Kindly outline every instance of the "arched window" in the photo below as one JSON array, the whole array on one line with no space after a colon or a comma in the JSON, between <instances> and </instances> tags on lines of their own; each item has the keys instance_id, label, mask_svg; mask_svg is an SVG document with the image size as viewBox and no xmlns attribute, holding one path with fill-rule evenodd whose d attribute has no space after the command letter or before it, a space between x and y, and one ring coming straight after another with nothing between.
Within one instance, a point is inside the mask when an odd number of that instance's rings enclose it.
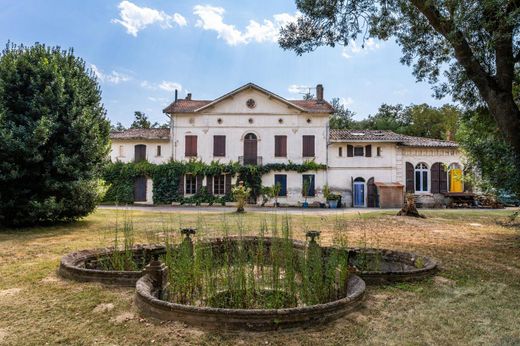
<instances>
[{"instance_id":1,"label":"arched window","mask_svg":"<svg viewBox=\"0 0 520 346\"><path fill-rule=\"evenodd\" d=\"M426 164L424 163L420 163L415 166L415 191L418 192L427 192L428 190L428 168Z\"/></svg>"}]
</instances>

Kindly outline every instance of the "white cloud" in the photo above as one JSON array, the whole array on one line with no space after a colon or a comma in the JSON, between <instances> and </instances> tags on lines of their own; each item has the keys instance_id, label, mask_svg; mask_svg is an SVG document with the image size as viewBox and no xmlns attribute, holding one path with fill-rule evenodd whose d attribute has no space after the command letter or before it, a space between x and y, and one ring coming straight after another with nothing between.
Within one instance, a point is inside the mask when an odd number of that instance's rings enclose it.
<instances>
[{"instance_id":1,"label":"white cloud","mask_svg":"<svg viewBox=\"0 0 520 346\"><path fill-rule=\"evenodd\" d=\"M351 106L354 102L354 101L351 97L347 97L347 98L342 97L341 96L340 101L345 107L347 107Z\"/></svg>"},{"instance_id":2,"label":"white cloud","mask_svg":"<svg viewBox=\"0 0 520 346\"><path fill-rule=\"evenodd\" d=\"M138 32L153 24L159 24L162 29L172 28L174 24L181 26L187 25L186 19L178 13L174 13L173 15L169 15L162 11L147 7L140 7L129 1L126 0L119 3L118 7L120 11L119 13L120 19L112 19L112 23L116 23L121 25L126 28L127 33L135 37L137 36Z\"/></svg>"},{"instance_id":3,"label":"white cloud","mask_svg":"<svg viewBox=\"0 0 520 346\"><path fill-rule=\"evenodd\" d=\"M159 83L152 83L146 80L145 80L140 83L140 86L146 89L153 90L158 90L158 89L166 91L171 92L175 90L181 91L183 86L179 83L174 82L170 81L163 81Z\"/></svg>"},{"instance_id":4,"label":"white cloud","mask_svg":"<svg viewBox=\"0 0 520 346\"><path fill-rule=\"evenodd\" d=\"M365 44L360 45L355 41L351 39L347 46L343 47L342 52L342 56L347 59L353 58L353 55L364 54L368 53L370 51L378 50L381 46L381 44L372 38L368 38L364 43Z\"/></svg>"},{"instance_id":5,"label":"white cloud","mask_svg":"<svg viewBox=\"0 0 520 346\"><path fill-rule=\"evenodd\" d=\"M288 87L288 92L292 94L301 94L309 92L309 90L311 87L304 85L293 84Z\"/></svg>"},{"instance_id":6,"label":"white cloud","mask_svg":"<svg viewBox=\"0 0 520 346\"><path fill-rule=\"evenodd\" d=\"M114 71L108 74L103 73L96 65L92 64L90 66L92 70L92 71L100 82L106 82L114 84L118 84L122 82L125 82L131 79L131 77L127 75Z\"/></svg>"},{"instance_id":7,"label":"white cloud","mask_svg":"<svg viewBox=\"0 0 520 346\"><path fill-rule=\"evenodd\" d=\"M223 7L216 7L209 5L196 5L194 8L194 14L199 17L195 25L205 30L209 30L217 32L217 37L223 39L228 45L235 46L241 44L247 44L251 42L276 42L278 38L280 28L290 22L296 20L298 14L292 15L284 13L274 15L272 20L265 19L260 23L251 19L243 32L238 29L233 25L224 23L224 16L225 11Z\"/></svg>"}]
</instances>

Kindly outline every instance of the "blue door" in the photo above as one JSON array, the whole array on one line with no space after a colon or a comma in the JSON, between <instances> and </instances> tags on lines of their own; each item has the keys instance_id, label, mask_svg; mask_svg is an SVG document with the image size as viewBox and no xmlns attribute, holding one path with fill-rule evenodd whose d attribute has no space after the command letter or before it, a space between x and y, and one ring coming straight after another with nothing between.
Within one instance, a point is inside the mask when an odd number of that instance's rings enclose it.
<instances>
[{"instance_id":1,"label":"blue door","mask_svg":"<svg viewBox=\"0 0 520 346\"><path fill-rule=\"evenodd\" d=\"M365 187L364 186L364 182L354 182L354 207L364 207L364 191Z\"/></svg>"}]
</instances>

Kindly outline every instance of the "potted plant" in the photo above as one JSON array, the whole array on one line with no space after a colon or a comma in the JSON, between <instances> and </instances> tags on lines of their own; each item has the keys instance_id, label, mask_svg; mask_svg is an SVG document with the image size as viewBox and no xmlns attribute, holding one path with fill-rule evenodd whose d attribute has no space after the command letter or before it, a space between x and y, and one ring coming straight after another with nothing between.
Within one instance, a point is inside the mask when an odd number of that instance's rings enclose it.
<instances>
[{"instance_id":1,"label":"potted plant","mask_svg":"<svg viewBox=\"0 0 520 346\"><path fill-rule=\"evenodd\" d=\"M329 207L330 208L337 208L338 203L339 199L340 201L341 195L333 193L331 191L328 185L325 185L323 191L323 193Z\"/></svg>"},{"instance_id":2,"label":"potted plant","mask_svg":"<svg viewBox=\"0 0 520 346\"><path fill-rule=\"evenodd\" d=\"M243 181L240 181L238 186L237 186L232 189L232 193L234 198L237 203L237 208L236 212L238 213L242 213L245 211L244 208L246 202L250 195L251 191L251 189L247 187L245 187Z\"/></svg>"},{"instance_id":3,"label":"potted plant","mask_svg":"<svg viewBox=\"0 0 520 346\"><path fill-rule=\"evenodd\" d=\"M274 206L277 207L279 206L278 199L279 195L281 191L281 184L279 183L275 183L270 189L271 195L275 202L274 201Z\"/></svg>"},{"instance_id":4,"label":"potted plant","mask_svg":"<svg viewBox=\"0 0 520 346\"><path fill-rule=\"evenodd\" d=\"M306 178L303 182L302 191L302 196L304 197L304 201L302 205L304 209L305 208L308 208L308 204L307 200L309 193L310 187L310 183Z\"/></svg>"}]
</instances>

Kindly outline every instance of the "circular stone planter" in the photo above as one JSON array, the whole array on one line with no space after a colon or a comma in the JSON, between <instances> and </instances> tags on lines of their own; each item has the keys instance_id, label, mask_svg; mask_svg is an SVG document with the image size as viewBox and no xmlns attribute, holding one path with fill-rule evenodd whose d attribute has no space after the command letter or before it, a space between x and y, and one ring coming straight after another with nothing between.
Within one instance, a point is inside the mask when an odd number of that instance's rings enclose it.
<instances>
[{"instance_id":1,"label":"circular stone planter","mask_svg":"<svg viewBox=\"0 0 520 346\"><path fill-rule=\"evenodd\" d=\"M278 309L235 309L200 307L172 303L158 298L158 292L150 275L145 275L136 282L135 302L140 312L144 315L162 320L181 321L191 325L212 329L217 329L255 331L266 331L295 328L304 328L323 324L335 320L356 309L364 294L365 284L363 280L354 274L349 276L346 297L327 303L301 307Z\"/></svg>"},{"instance_id":2,"label":"circular stone planter","mask_svg":"<svg viewBox=\"0 0 520 346\"><path fill-rule=\"evenodd\" d=\"M428 257L418 255L411 253L382 249L365 248L355 248L349 250L349 264L355 268L355 273L361 277L367 284L383 284L399 282L407 282L419 280L432 275L436 272L438 265L436 261Z\"/></svg>"},{"instance_id":3,"label":"circular stone planter","mask_svg":"<svg viewBox=\"0 0 520 346\"><path fill-rule=\"evenodd\" d=\"M121 271L96 269L97 261L101 258L110 256L115 251L114 248L105 248L103 249L83 250L65 255L61 260L58 272L60 276L69 279L82 282L99 282L105 284L129 287L134 287L138 279L143 275L141 270L137 271ZM134 258L142 259L159 255L164 254L166 250L164 245L137 245L132 248Z\"/></svg>"}]
</instances>

